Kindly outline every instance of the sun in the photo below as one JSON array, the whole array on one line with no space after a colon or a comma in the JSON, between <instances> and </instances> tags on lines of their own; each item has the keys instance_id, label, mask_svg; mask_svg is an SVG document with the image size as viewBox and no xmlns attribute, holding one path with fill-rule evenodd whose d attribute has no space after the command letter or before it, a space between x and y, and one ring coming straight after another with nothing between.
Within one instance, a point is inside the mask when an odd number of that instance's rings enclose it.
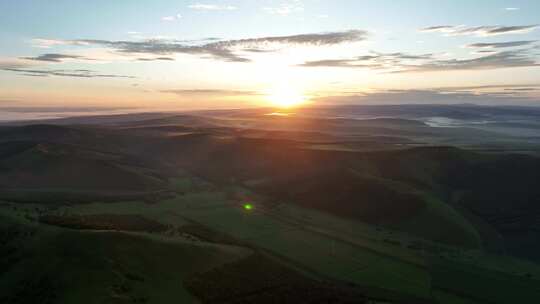
<instances>
[{"instance_id":1,"label":"sun","mask_svg":"<svg viewBox=\"0 0 540 304\"><path fill-rule=\"evenodd\" d=\"M281 108L290 108L298 106L303 104L307 102L307 98L301 90L288 86L281 86L273 89L268 92L266 96L266 100L273 106Z\"/></svg>"}]
</instances>

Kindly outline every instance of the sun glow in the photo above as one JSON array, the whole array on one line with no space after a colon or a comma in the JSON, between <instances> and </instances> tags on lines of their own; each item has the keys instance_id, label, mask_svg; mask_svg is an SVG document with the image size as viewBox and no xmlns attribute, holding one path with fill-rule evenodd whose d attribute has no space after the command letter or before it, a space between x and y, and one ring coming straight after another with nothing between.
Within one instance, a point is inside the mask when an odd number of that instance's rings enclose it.
<instances>
[{"instance_id":1,"label":"sun glow","mask_svg":"<svg viewBox=\"0 0 540 304\"><path fill-rule=\"evenodd\" d=\"M275 88L268 92L266 96L266 100L273 106L281 108L290 108L298 106L306 103L308 98L304 95L302 91L289 86L281 86Z\"/></svg>"}]
</instances>

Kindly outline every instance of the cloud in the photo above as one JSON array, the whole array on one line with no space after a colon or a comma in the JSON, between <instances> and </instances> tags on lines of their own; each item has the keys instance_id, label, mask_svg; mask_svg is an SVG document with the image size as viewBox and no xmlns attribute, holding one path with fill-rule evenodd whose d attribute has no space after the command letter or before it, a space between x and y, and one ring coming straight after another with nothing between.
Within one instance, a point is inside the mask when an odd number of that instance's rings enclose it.
<instances>
[{"instance_id":1,"label":"cloud","mask_svg":"<svg viewBox=\"0 0 540 304\"><path fill-rule=\"evenodd\" d=\"M74 45L79 46L86 45L88 45L82 42L65 40L55 39L47 39L37 38L31 40L33 47L40 48L51 48L56 46L67 45Z\"/></svg>"},{"instance_id":2,"label":"cloud","mask_svg":"<svg viewBox=\"0 0 540 304\"><path fill-rule=\"evenodd\" d=\"M161 93L167 93L174 94L182 96L218 96L222 97L231 96L252 96L261 95L261 93L256 91L238 90L209 89L170 89L168 90L162 90Z\"/></svg>"},{"instance_id":3,"label":"cloud","mask_svg":"<svg viewBox=\"0 0 540 304\"><path fill-rule=\"evenodd\" d=\"M506 7L505 10L508 11L516 11L520 10L520 8L514 7Z\"/></svg>"},{"instance_id":4,"label":"cloud","mask_svg":"<svg viewBox=\"0 0 540 304\"><path fill-rule=\"evenodd\" d=\"M0 107L0 111L5 111L15 113L62 113L85 112L93 112L116 111L121 111L137 109L139 108L135 107L83 107L71 106L65 107L47 106L43 107L29 106L9 106L7 107Z\"/></svg>"},{"instance_id":5,"label":"cloud","mask_svg":"<svg viewBox=\"0 0 540 304\"><path fill-rule=\"evenodd\" d=\"M208 55L225 61L236 62L247 62L249 60L236 54L227 46L221 43L209 43L201 45L189 45L175 41L159 40L147 40L138 42L134 41L120 41L98 40L80 40L92 45L99 45L114 49L115 51L127 54L167 55L179 54Z\"/></svg>"},{"instance_id":6,"label":"cloud","mask_svg":"<svg viewBox=\"0 0 540 304\"><path fill-rule=\"evenodd\" d=\"M451 31L455 28L456 28L455 26L447 25L437 25L439 26L434 26L426 27L419 30L422 32L444 32Z\"/></svg>"},{"instance_id":7,"label":"cloud","mask_svg":"<svg viewBox=\"0 0 540 304\"><path fill-rule=\"evenodd\" d=\"M531 40L527 41L512 41L508 42L492 43L476 43L467 45L466 47L471 48L505 48L522 46L526 46L532 44L536 42L536 40Z\"/></svg>"},{"instance_id":8,"label":"cloud","mask_svg":"<svg viewBox=\"0 0 540 304\"><path fill-rule=\"evenodd\" d=\"M506 68L521 67L536 67L540 65L537 61L537 59L526 50L514 50L512 51L506 51L470 59L434 60L426 63L414 65L403 65L400 72L421 72L440 71L463 70L482 70Z\"/></svg>"},{"instance_id":9,"label":"cloud","mask_svg":"<svg viewBox=\"0 0 540 304\"><path fill-rule=\"evenodd\" d=\"M175 59L171 57L154 57L150 58L137 58L137 61L174 61Z\"/></svg>"},{"instance_id":10,"label":"cloud","mask_svg":"<svg viewBox=\"0 0 540 304\"><path fill-rule=\"evenodd\" d=\"M308 61L298 65L304 67L350 67L350 68L354 67L358 68L361 67L366 68L375 67L371 64L362 64L361 61L354 58L351 59L328 59Z\"/></svg>"},{"instance_id":11,"label":"cloud","mask_svg":"<svg viewBox=\"0 0 540 304\"><path fill-rule=\"evenodd\" d=\"M213 4L195 3L197 4L188 5L188 8L196 10L213 10L230 11L235 10L238 8L237 7L230 5L221 5Z\"/></svg>"},{"instance_id":12,"label":"cloud","mask_svg":"<svg viewBox=\"0 0 540 304\"><path fill-rule=\"evenodd\" d=\"M280 4L279 6L271 7L263 7L263 10L270 14L283 16L287 16L295 13L299 13L304 11L304 7L301 1L295 0L297 1L292 1Z\"/></svg>"},{"instance_id":13,"label":"cloud","mask_svg":"<svg viewBox=\"0 0 540 304\"><path fill-rule=\"evenodd\" d=\"M15 72L25 76L39 77L56 76L65 77L88 78L135 78L134 76L130 76L113 74L101 74L92 70L82 69L67 70L67 69L58 70L54 70L46 69L48 70L38 69L33 69L11 68L2 68L2 70L7 71Z\"/></svg>"},{"instance_id":14,"label":"cloud","mask_svg":"<svg viewBox=\"0 0 540 304\"><path fill-rule=\"evenodd\" d=\"M19 100L9 99L0 99L0 104L15 104L19 102Z\"/></svg>"},{"instance_id":15,"label":"cloud","mask_svg":"<svg viewBox=\"0 0 540 304\"><path fill-rule=\"evenodd\" d=\"M538 96L531 96L521 95L520 92L509 92L499 91L491 92L463 91L457 90L450 88L417 89L407 90L387 90L371 92L353 92L346 94L331 96L326 96L318 98L321 102L336 104L450 104L471 103L483 105L518 103L537 104L539 100Z\"/></svg>"},{"instance_id":16,"label":"cloud","mask_svg":"<svg viewBox=\"0 0 540 304\"><path fill-rule=\"evenodd\" d=\"M43 48L50 48L54 46L60 45L64 45L65 44L64 42L60 40L46 39L33 39L32 42L34 47Z\"/></svg>"},{"instance_id":17,"label":"cloud","mask_svg":"<svg viewBox=\"0 0 540 304\"><path fill-rule=\"evenodd\" d=\"M59 63L57 62L62 62L67 59L74 59L91 60L93 60L82 56L76 55L62 54L54 53L46 53L48 54L43 54L38 56L32 57L21 57L21 59L31 60L35 61L52 62Z\"/></svg>"},{"instance_id":18,"label":"cloud","mask_svg":"<svg viewBox=\"0 0 540 304\"><path fill-rule=\"evenodd\" d=\"M225 41L220 43L237 45L256 44L278 43L285 44L295 44L318 45L330 45L348 42L362 41L367 39L368 33L362 30L351 30L347 31L303 34L286 36L271 36L267 37Z\"/></svg>"},{"instance_id":19,"label":"cloud","mask_svg":"<svg viewBox=\"0 0 540 304\"><path fill-rule=\"evenodd\" d=\"M523 83L519 84L500 84L488 85L466 86L462 86L446 87L446 89L451 88L449 89L456 90L467 90L488 89L506 89L510 88L527 87L539 87L540 89L540 83ZM445 89L443 88L436 88L439 89Z\"/></svg>"},{"instance_id":20,"label":"cloud","mask_svg":"<svg viewBox=\"0 0 540 304\"><path fill-rule=\"evenodd\" d=\"M180 14L176 14L178 15L170 16L165 16L160 19L163 21L170 22L178 20L182 18L182 15Z\"/></svg>"},{"instance_id":21,"label":"cloud","mask_svg":"<svg viewBox=\"0 0 540 304\"><path fill-rule=\"evenodd\" d=\"M313 61L307 61L299 65L303 67L325 67L348 68L359 68L376 70L380 70L391 73L420 72L463 70L482 70L517 67L535 67L540 65L537 61L537 56L531 52L532 48L483 54L482 56L470 59L442 59L434 54L427 54L417 55L402 53L383 53L371 52L371 54L347 59L328 59Z\"/></svg>"},{"instance_id":22,"label":"cloud","mask_svg":"<svg viewBox=\"0 0 540 304\"><path fill-rule=\"evenodd\" d=\"M441 25L436 26L426 27L419 30L422 32L438 32L443 33L449 36L469 35L484 36L491 36L507 34L519 34L526 33L530 32L538 27L538 25L509 26L479 26L473 27L459 26Z\"/></svg>"},{"instance_id":23,"label":"cloud","mask_svg":"<svg viewBox=\"0 0 540 304\"><path fill-rule=\"evenodd\" d=\"M277 44L282 45L301 45L324 46L339 44L349 42L355 42L367 39L368 32L360 30L348 30L350 31L305 34L282 36L273 36L232 40L212 41L207 41L200 44L188 44L184 41L174 40L154 39L139 41L119 41L87 39L71 40L66 40L64 44L71 45L89 45L106 47L125 54L143 54L155 56L159 56L179 54L187 54L203 56L210 56L216 59L232 62L249 62L250 60L242 56L239 52L258 52L267 51L273 46Z\"/></svg>"},{"instance_id":24,"label":"cloud","mask_svg":"<svg viewBox=\"0 0 540 304\"><path fill-rule=\"evenodd\" d=\"M473 54L480 55L494 54L498 52L499 51L497 51L493 49L482 49L478 50L475 50L473 53Z\"/></svg>"},{"instance_id":25,"label":"cloud","mask_svg":"<svg viewBox=\"0 0 540 304\"><path fill-rule=\"evenodd\" d=\"M357 68L380 69L392 69L402 65L407 61L424 61L433 59L435 55L430 53L417 55L398 52L394 53L382 53L371 51L369 54L347 59L329 59L323 60L307 61L299 65L305 67L336 67Z\"/></svg>"},{"instance_id":26,"label":"cloud","mask_svg":"<svg viewBox=\"0 0 540 304\"><path fill-rule=\"evenodd\" d=\"M511 88L505 89L506 91L523 92L536 91L540 91L540 87L532 88L530 87L526 87L528 88Z\"/></svg>"},{"instance_id":27,"label":"cloud","mask_svg":"<svg viewBox=\"0 0 540 304\"><path fill-rule=\"evenodd\" d=\"M26 60L25 60L18 58L17 59L11 58L0 58L0 70L11 68L23 68L28 67L33 65Z\"/></svg>"}]
</instances>

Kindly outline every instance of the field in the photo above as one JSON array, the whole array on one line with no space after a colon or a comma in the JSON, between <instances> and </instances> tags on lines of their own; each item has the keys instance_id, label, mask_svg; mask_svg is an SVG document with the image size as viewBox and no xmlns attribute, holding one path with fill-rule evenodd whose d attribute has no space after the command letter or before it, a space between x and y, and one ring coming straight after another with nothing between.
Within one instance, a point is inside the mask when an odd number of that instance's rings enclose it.
<instances>
[{"instance_id":1,"label":"field","mask_svg":"<svg viewBox=\"0 0 540 304\"><path fill-rule=\"evenodd\" d=\"M193 302L192 295L183 287L182 281L192 274L206 271L220 265L241 259L251 254L251 250L233 246L195 243L177 238L173 239L158 237L143 233L112 232L97 232L86 230L70 230L41 224L11 215L6 216L3 207L2 212L2 225L11 227L19 236L13 240L3 240L3 261L11 261L14 265L8 269L4 268L0 277L0 298L2 303L162 303L177 301L184 302ZM14 248L5 253L5 248Z\"/></svg>"},{"instance_id":2,"label":"field","mask_svg":"<svg viewBox=\"0 0 540 304\"><path fill-rule=\"evenodd\" d=\"M383 227L370 225L344 219L313 210L287 204L275 205L253 201L253 210L245 210L242 206L244 201L232 200L224 193L199 189L174 198L150 205L141 202L99 203L62 207L54 211L55 214L86 216L93 214L142 214L146 217L170 226L179 234L191 235L194 242L210 241L259 248L272 255L305 274L323 280L351 283L365 291L366 296L374 298L380 297L393 300L410 298L416 301L431 301L436 291L440 290L437 297L441 303L454 303L449 299L462 297L464 301L490 301L497 298L497 294L478 288L467 288L461 285L455 286L444 280L448 270L445 265L454 265L452 269L467 269L473 265L479 265L477 282L490 286L501 276L513 282L510 293L518 293L526 297L533 298L537 296L531 286L537 283L536 277L520 279L524 273L531 272L530 264L521 264L509 258L503 263L493 258L483 257L481 251L444 245ZM466 274L454 271L457 277ZM491 276L493 272L500 273L500 276ZM221 237L211 232L220 231Z\"/></svg>"},{"instance_id":3,"label":"field","mask_svg":"<svg viewBox=\"0 0 540 304\"><path fill-rule=\"evenodd\" d=\"M45 215L40 217L39 221L46 224L62 227L74 229L103 230L129 231L152 232L161 232L166 230L167 226L145 218L139 215L97 214L96 215L76 216L67 216Z\"/></svg>"},{"instance_id":4,"label":"field","mask_svg":"<svg viewBox=\"0 0 540 304\"><path fill-rule=\"evenodd\" d=\"M395 225L395 229L403 231L435 241L466 248L477 249L482 247L482 241L474 226L468 222L455 210L444 203L433 197L426 198L426 205L424 209L413 217L405 221ZM424 229L427 227L431 227L431 229Z\"/></svg>"}]
</instances>

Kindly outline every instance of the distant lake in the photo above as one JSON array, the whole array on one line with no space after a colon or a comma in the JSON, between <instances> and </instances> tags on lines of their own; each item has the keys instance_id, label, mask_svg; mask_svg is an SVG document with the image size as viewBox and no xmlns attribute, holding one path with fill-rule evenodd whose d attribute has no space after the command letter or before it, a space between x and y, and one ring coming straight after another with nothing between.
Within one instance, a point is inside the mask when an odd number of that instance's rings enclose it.
<instances>
[{"instance_id":1,"label":"distant lake","mask_svg":"<svg viewBox=\"0 0 540 304\"><path fill-rule=\"evenodd\" d=\"M486 120L478 121L473 121L467 120L467 121L455 119L444 117L430 117L423 120L424 123L431 127L462 127L470 125L482 125L490 123L491 122Z\"/></svg>"}]
</instances>

